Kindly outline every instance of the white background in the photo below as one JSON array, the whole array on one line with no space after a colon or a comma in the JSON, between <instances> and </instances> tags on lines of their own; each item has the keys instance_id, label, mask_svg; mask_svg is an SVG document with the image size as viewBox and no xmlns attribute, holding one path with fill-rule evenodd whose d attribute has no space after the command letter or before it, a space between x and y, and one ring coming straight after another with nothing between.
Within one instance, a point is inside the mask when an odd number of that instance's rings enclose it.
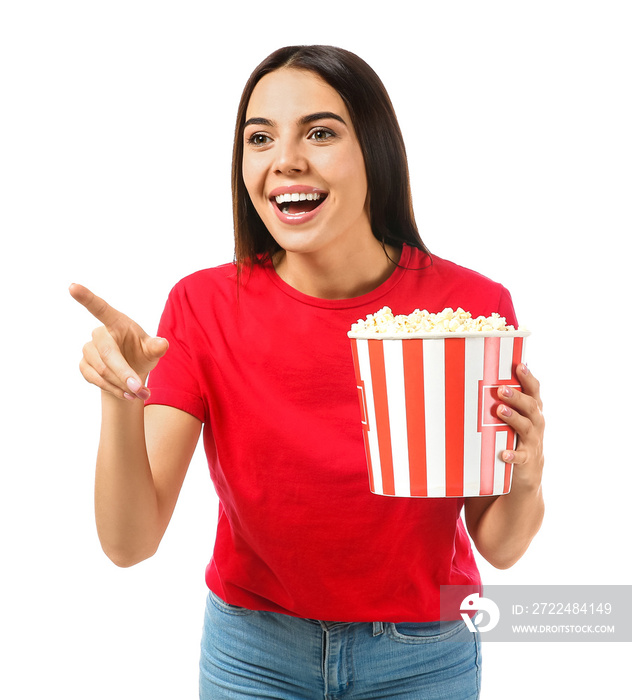
<instances>
[{"instance_id":1,"label":"white background","mask_svg":"<svg viewBox=\"0 0 632 700\"><path fill-rule=\"evenodd\" d=\"M412 2L408 0L299 3L156 1L3 2L0 12L0 191L2 330L0 525L0 695L11 700L57 695L73 699L197 698L197 660L205 592L203 571L212 549L217 505L201 451L196 454L172 522L157 556L133 569L119 570L102 555L95 533L92 508L93 468L101 414L98 392L83 382L76 365L95 322L67 293L71 281L84 283L154 332L169 288L186 273L232 259L232 230L229 176L233 122L241 89L253 67L276 47L298 43L335 43L358 53L376 69L391 94L407 142L417 219L424 240L435 253L476 269L508 286L522 323L532 328L528 364L542 383L547 418L546 521L527 554L509 571L497 571L480 561L484 580L491 584L630 584L628 503L631 489L629 439L630 258L632 162L630 74L632 25L626 2L569 0ZM485 648L483 700L610 697L628 672L630 644L489 644Z\"/></svg>"}]
</instances>

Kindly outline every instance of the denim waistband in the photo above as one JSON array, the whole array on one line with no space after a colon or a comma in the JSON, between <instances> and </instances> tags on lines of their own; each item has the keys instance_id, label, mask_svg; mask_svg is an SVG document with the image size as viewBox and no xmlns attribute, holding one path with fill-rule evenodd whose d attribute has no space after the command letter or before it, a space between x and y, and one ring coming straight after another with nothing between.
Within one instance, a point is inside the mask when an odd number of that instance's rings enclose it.
<instances>
[{"instance_id":1,"label":"denim waistband","mask_svg":"<svg viewBox=\"0 0 632 700\"><path fill-rule=\"evenodd\" d=\"M332 628L340 625L359 624L366 624L368 623L355 623L340 621L328 621L309 619L308 617L308 621L313 623L318 624L326 631ZM372 624L373 630L373 637L381 635L384 631L384 622L373 622L368 624Z\"/></svg>"}]
</instances>

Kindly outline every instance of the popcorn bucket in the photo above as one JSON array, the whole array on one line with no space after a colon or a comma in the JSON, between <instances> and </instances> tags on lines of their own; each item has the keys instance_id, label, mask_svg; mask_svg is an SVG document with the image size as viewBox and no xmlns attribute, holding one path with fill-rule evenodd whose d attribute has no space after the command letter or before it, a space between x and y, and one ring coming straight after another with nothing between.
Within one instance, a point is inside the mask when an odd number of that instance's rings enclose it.
<instances>
[{"instance_id":1,"label":"popcorn bucket","mask_svg":"<svg viewBox=\"0 0 632 700\"><path fill-rule=\"evenodd\" d=\"M371 492L383 495L407 497L454 497L508 494L511 486L512 466L501 461L502 450L515 450L515 432L496 416L498 386L507 385L520 389L515 368L523 359L526 331L501 331L486 333L476 332L464 333L429 334L422 337L385 337L381 339L350 337L358 389Z\"/></svg>"}]
</instances>

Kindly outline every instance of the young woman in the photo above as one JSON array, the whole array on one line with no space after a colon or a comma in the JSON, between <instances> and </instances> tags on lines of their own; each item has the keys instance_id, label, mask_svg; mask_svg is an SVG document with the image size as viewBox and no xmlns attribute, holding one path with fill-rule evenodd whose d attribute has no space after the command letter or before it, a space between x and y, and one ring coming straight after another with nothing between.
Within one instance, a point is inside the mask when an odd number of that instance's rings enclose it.
<instances>
[{"instance_id":1,"label":"young woman","mask_svg":"<svg viewBox=\"0 0 632 700\"><path fill-rule=\"evenodd\" d=\"M387 304L397 313L462 306L477 315L497 312L516 323L509 294L500 284L428 253L418 234L412 210L404 145L388 95L376 74L359 57L338 48L315 46L280 48L255 69L244 90L237 117L233 164L236 262L187 276L171 291L156 339L81 285L73 285L70 293L103 323L85 347L80 369L86 379L102 389L103 419L96 474L96 519L103 549L116 564L128 567L154 554L165 531L202 428L209 468L221 503L215 548L205 576L209 588L200 665L200 698L478 698L481 660L478 635L470 632L459 617L440 626L440 585L480 585L469 539L495 567L510 567L525 551L542 522L543 506L541 491L543 422L538 382L523 364L518 371L523 390L504 393L499 415L519 436L517 449L502 456L515 467L511 493L502 497L410 499L382 497L369 492L352 357L346 333L353 322ZM464 506L469 538L459 514Z\"/></svg>"}]
</instances>

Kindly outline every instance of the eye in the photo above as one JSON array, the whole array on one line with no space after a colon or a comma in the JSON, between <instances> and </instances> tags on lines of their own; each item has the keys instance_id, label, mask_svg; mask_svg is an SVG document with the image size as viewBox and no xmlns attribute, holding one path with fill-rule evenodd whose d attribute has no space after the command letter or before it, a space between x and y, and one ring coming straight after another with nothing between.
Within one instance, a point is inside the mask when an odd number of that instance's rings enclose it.
<instances>
[{"instance_id":1,"label":"eye","mask_svg":"<svg viewBox=\"0 0 632 700\"><path fill-rule=\"evenodd\" d=\"M260 132L256 132L249 137L247 137L246 142L250 145L257 147L264 146L271 142L272 139L264 133Z\"/></svg>"},{"instance_id":2,"label":"eye","mask_svg":"<svg viewBox=\"0 0 632 700\"><path fill-rule=\"evenodd\" d=\"M336 137L336 135L331 129L320 127L316 127L309 133L308 138L317 142L325 142L331 139Z\"/></svg>"}]
</instances>

